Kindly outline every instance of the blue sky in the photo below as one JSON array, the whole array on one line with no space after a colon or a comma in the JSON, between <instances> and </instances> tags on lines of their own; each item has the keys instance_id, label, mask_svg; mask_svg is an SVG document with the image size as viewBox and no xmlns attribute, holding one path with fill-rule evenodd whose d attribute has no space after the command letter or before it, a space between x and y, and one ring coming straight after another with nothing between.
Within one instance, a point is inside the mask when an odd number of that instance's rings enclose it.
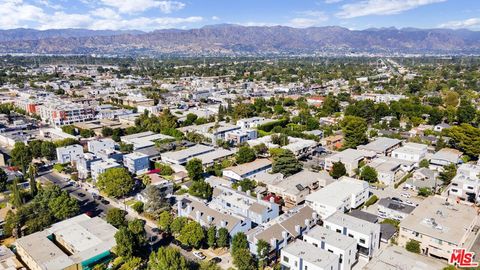
<instances>
[{"instance_id":1,"label":"blue sky","mask_svg":"<svg viewBox=\"0 0 480 270\"><path fill-rule=\"evenodd\" d=\"M167 28L197 28L206 25L225 23L256 26L282 25L296 27L327 26L332 25L341 26L351 29L363 29L375 27L407 27L430 28L442 27L449 28L466 28L480 31L480 0L474 0L234 0L180 0L176 1L160 0L0 0L0 29L23 28L48 29L69 28L108 29L116 30L133 29L148 31Z\"/></svg>"}]
</instances>

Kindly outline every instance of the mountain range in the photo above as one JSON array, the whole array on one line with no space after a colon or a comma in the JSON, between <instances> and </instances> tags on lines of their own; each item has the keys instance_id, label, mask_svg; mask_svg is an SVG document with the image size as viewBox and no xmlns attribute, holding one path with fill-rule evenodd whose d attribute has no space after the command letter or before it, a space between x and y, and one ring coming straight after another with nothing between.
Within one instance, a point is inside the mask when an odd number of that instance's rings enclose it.
<instances>
[{"instance_id":1,"label":"mountain range","mask_svg":"<svg viewBox=\"0 0 480 270\"><path fill-rule=\"evenodd\" d=\"M245 26L226 24L222 24L187 30L171 29L156 30L151 32L135 31L92 30L80 29L58 29L46 30L22 29L0 30L0 53L70 54L148 55L177 55L198 56L202 55L215 56L254 55L330 54L365 53L385 53L390 54L417 53L440 54L480 54L480 32L463 29L455 30L450 29L382 28L355 30L334 26L302 28L295 28L283 26Z\"/></svg>"}]
</instances>

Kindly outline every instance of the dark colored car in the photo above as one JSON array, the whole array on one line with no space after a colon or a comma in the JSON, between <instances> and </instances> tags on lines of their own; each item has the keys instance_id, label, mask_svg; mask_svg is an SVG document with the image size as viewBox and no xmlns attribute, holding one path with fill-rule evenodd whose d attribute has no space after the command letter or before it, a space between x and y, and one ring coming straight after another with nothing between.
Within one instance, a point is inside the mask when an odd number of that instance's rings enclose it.
<instances>
[{"instance_id":1,"label":"dark colored car","mask_svg":"<svg viewBox=\"0 0 480 270\"><path fill-rule=\"evenodd\" d=\"M86 196L84 193L78 193L77 195L82 198Z\"/></svg>"},{"instance_id":2,"label":"dark colored car","mask_svg":"<svg viewBox=\"0 0 480 270\"><path fill-rule=\"evenodd\" d=\"M101 202L102 204L107 205L111 203L107 200L105 199L102 199Z\"/></svg>"},{"instance_id":3,"label":"dark colored car","mask_svg":"<svg viewBox=\"0 0 480 270\"><path fill-rule=\"evenodd\" d=\"M210 261L217 264L221 262L222 260L222 259L218 257L215 257L210 260Z\"/></svg>"}]
</instances>

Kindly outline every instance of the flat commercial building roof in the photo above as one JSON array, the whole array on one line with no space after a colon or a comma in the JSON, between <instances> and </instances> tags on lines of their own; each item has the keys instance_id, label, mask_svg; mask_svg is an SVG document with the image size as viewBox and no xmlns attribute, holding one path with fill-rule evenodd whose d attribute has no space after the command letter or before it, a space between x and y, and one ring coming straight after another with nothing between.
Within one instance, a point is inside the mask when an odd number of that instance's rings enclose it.
<instances>
[{"instance_id":1,"label":"flat commercial building roof","mask_svg":"<svg viewBox=\"0 0 480 270\"><path fill-rule=\"evenodd\" d=\"M316 226L304 234L304 238L306 237L310 237L318 240L323 241L330 245L338 248L344 250L352 246L352 245L356 245L357 241L353 238L349 237L328 229L320 226Z\"/></svg>"},{"instance_id":2,"label":"flat commercial building roof","mask_svg":"<svg viewBox=\"0 0 480 270\"><path fill-rule=\"evenodd\" d=\"M390 245L383 249L380 249L379 253L374 256L370 261L370 262L363 267L364 270L400 270L398 269L407 270L417 270L438 269L442 269L447 266L445 262L425 256L423 256L410 252L403 248L395 245Z\"/></svg>"},{"instance_id":3,"label":"flat commercial building roof","mask_svg":"<svg viewBox=\"0 0 480 270\"><path fill-rule=\"evenodd\" d=\"M462 238L470 232L465 229L478 219L476 208L464 204L447 202L445 197L434 197L429 197L413 210L409 216L402 220L400 227L407 229L458 245L462 243Z\"/></svg>"},{"instance_id":4,"label":"flat commercial building roof","mask_svg":"<svg viewBox=\"0 0 480 270\"><path fill-rule=\"evenodd\" d=\"M84 214L54 224L48 229L17 239L16 244L26 252L41 269L63 269L74 264L80 263L112 249L116 243L114 237L117 229L98 217L92 218ZM67 254L64 250L68 250L72 255ZM56 245L61 242L62 248ZM56 243L52 240L52 236L55 239Z\"/></svg>"},{"instance_id":5,"label":"flat commercial building roof","mask_svg":"<svg viewBox=\"0 0 480 270\"><path fill-rule=\"evenodd\" d=\"M351 194L357 194L369 188L368 184L366 181L354 179L349 177L344 176L338 180L313 193L310 194L306 197L306 201L316 202L327 205L334 205L336 206L341 205L347 196L351 196Z\"/></svg>"}]
</instances>

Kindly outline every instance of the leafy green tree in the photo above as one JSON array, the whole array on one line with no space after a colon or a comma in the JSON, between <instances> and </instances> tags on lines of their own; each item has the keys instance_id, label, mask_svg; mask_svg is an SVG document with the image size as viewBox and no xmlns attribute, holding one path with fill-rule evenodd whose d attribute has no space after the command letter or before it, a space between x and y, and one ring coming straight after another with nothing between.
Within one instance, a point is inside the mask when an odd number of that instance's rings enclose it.
<instances>
[{"instance_id":1,"label":"leafy green tree","mask_svg":"<svg viewBox=\"0 0 480 270\"><path fill-rule=\"evenodd\" d=\"M43 141L41 145L41 156L44 157L49 160L55 160L56 158L56 145L52 142L47 141Z\"/></svg>"},{"instance_id":2,"label":"leafy green tree","mask_svg":"<svg viewBox=\"0 0 480 270\"><path fill-rule=\"evenodd\" d=\"M147 185L147 186L144 191L145 198L147 202L146 202L144 206L144 210L155 217L159 215L160 211L168 209L169 207L168 203L166 199L166 194L158 187L154 185Z\"/></svg>"},{"instance_id":3,"label":"leafy green tree","mask_svg":"<svg viewBox=\"0 0 480 270\"><path fill-rule=\"evenodd\" d=\"M354 116L346 116L341 123L345 144L344 142L343 148L347 149L350 148L354 148L360 145L368 142L368 137L366 133L367 129L367 122L362 118Z\"/></svg>"},{"instance_id":4,"label":"leafy green tree","mask_svg":"<svg viewBox=\"0 0 480 270\"><path fill-rule=\"evenodd\" d=\"M236 154L236 163L238 164L242 164L254 161L256 158L255 151L251 148L247 146L241 146Z\"/></svg>"},{"instance_id":5,"label":"leafy green tree","mask_svg":"<svg viewBox=\"0 0 480 270\"><path fill-rule=\"evenodd\" d=\"M405 247L407 251L414 253L420 254L421 250L420 249L420 242L419 242L415 240L411 240L407 242Z\"/></svg>"},{"instance_id":6,"label":"leafy green tree","mask_svg":"<svg viewBox=\"0 0 480 270\"><path fill-rule=\"evenodd\" d=\"M455 177L456 173L456 167L453 163L449 165L443 167L443 171L439 174L439 179L444 183L442 184L446 185L450 184L451 180Z\"/></svg>"},{"instance_id":7,"label":"leafy green tree","mask_svg":"<svg viewBox=\"0 0 480 270\"><path fill-rule=\"evenodd\" d=\"M345 166L342 162L338 161L333 163L332 168L329 173L334 179L337 179L347 174Z\"/></svg>"},{"instance_id":8,"label":"leafy green tree","mask_svg":"<svg viewBox=\"0 0 480 270\"><path fill-rule=\"evenodd\" d=\"M225 228L219 228L217 234L218 234L217 239L217 246L222 247L228 247L229 243L229 234L227 229Z\"/></svg>"},{"instance_id":9,"label":"leafy green tree","mask_svg":"<svg viewBox=\"0 0 480 270\"><path fill-rule=\"evenodd\" d=\"M185 258L180 254L179 250L171 247L160 247L156 252L152 252L150 255L147 267L148 270L189 270L188 264Z\"/></svg>"},{"instance_id":10,"label":"leafy green tree","mask_svg":"<svg viewBox=\"0 0 480 270\"><path fill-rule=\"evenodd\" d=\"M18 178L14 178L14 179L11 185L12 202L13 205L17 208L18 208L23 204L23 200L22 195L18 186L19 180L18 182Z\"/></svg>"},{"instance_id":11,"label":"leafy green tree","mask_svg":"<svg viewBox=\"0 0 480 270\"><path fill-rule=\"evenodd\" d=\"M175 234L180 234L182 230L188 222L188 219L185 217L176 217L172 222L170 228L171 232Z\"/></svg>"},{"instance_id":12,"label":"leafy green tree","mask_svg":"<svg viewBox=\"0 0 480 270\"><path fill-rule=\"evenodd\" d=\"M139 257L130 257L132 258L128 258L125 262L124 261L118 270L137 270L142 269L142 259ZM105 270L107 269L106 267ZM95 270L94 268L93 270Z\"/></svg>"},{"instance_id":13,"label":"leafy green tree","mask_svg":"<svg viewBox=\"0 0 480 270\"><path fill-rule=\"evenodd\" d=\"M257 184L255 181L247 178L237 181L233 183L232 184L232 188L236 189L240 186L242 189L242 191L246 191L248 190L252 191L256 188Z\"/></svg>"},{"instance_id":14,"label":"leafy green tree","mask_svg":"<svg viewBox=\"0 0 480 270\"><path fill-rule=\"evenodd\" d=\"M210 226L207 231L207 243L209 247L214 248L216 247L216 227L214 226Z\"/></svg>"},{"instance_id":15,"label":"leafy green tree","mask_svg":"<svg viewBox=\"0 0 480 270\"><path fill-rule=\"evenodd\" d=\"M7 187L8 177L7 173L1 168L0 169L0 192L1 192L5 191Z\"/></svg>"},{"instance_id":16,"label":"leafy green tree","mask_svg":"<svg viewBox=\"0 0 480 270\"><path fill-rule=\"evenodd\" d=\"M268 147L263 143L253 146L253 150L255 151L255 155L258 156L260 156L268 154Z\"/></svg>"},{"instance_id":17,"label":"leafy green tree","mask_svg":"<svg viewBox=\"0 0 480 270\"><path fill-rule=\"evenodd\" d=\"M193 196L198 197L203 199L207 199L207 200L211 198L213 192L213 188L206 182L202 180L198 180L200 181L193 181L193 182L189 188L189 194Z\"/></svg>"},{"instance_id":18,"label":"leafy green tree","mask_svg":"<svg viewBox=\"0 0 480 270\"><path fill-rule=\"evenodd\" d=\"M136 238L134 234L126 227L120 227L120 228L115 234L115 238L116 242L115 251L116 255L127 258L129 258L133 256L135 252L135 248Z\"/></svg>"},{"instance_id":19,"label":"leafy green tree","mask_svg":"<svg viewBox=\"0 0 480 270\"><path fill-rule=\"evenodd\" d=\"M108 196L112 196L116 198L122 197L129 193L132 189L135 183L133 179L125 168L110 168L103 173L99 175L98 179L96 184L100 191L105 192Z\"/></svg>"},{"instance_id":20,"label":"leafy green tree","mask_svg":"<svg viewBox=\"0 0 480 270\"><path fill-rule=\"evenodd\" d=\"M480 129L473 126L465 123L458 126L454 126L448 129L444 130L445 136L450 138L450 142L454 148L464 152L464 153L472 158L477 158L480 154Z\"/></svg>"},{"instance_id":21,"label":"leafy green tree","mask_svg":"<svg viewBox=\"0 0 480 270\"><path fill-rule=\"evenodd\" d=\"M236 253L236 251L237 251L241 249L248 249L248 243L247 238L245 234L241 232L239 232L233 236L231 246L232 255Z\"/></svg>"},{"instance_id":22,"label":"leafy green tree","mask_svg":"<svg viewBox=\"0 0 480 270\"><path fill-rule=\"evenodd\" d=\"M22 142L16 142L11 152L11 156L12 164L21 168L23 175L25 175L28 166L32 161L33 158L29 148Z\"/></svg>"},{"instance_id":23,"label":"leafy green tree","mask_svg":"<svg viewBox=\"0 0 480 270\"><path fill-rule=\"evenodd\" d=\"M30 149L31 153L34 158L38 158L42 156L41 151L42 141L40 140L34 140L29 142L28 143L28 148Z\"/></svg>"},{"instance_id":24,"label":"leafy green tree","mask_svg":"<svg viewBox=\"0 0 480 270\"><path fill-rule=\"evenodd\" d=\"M195 158L190 160L189 160L186 165L186 169L191 180L195 181L202 180L203 178L203 174L204 172L202 162L200 159Z\"/></svg>"},{"instance_id":25,"label":"leafy green tree","mask_svg":"<svg viewBox=\"0 0 480 270\"><path fill-rule=\"evenodd\" d=\"M272 172L275 173L281 173L285 176L289 176L294 174L302 170L302 165L296 158L293 153L289 150L282 150L278 155L274 157L274 160L272 166Z\"/></svg>"},{"instance_id":26,"label":"leafy green tree","mask_svg":"<svg viewBox=\"0 0 480 270\"><path fill-rule=\"evenodd\" d=\"M164 231L168 233L171 232L171 226L173 222L173 218L172 214L168 211L162 211L159 217L158 224L159 228Z\"/></svg>"},{"instance_id":27,"label":"leafy green tree","mask_svg":"<svg viewBox=\"0 0 480 270\"><path fill-rule=\"evenodd\" d=\"M233 260L234 265L236 266L238 270L255 270L257 269L255 261L252 255L249 250L245 248L237 249L235 253L232 252Z\"/></svg>"},{"instance_id":28,"label":"leafy green tree","mask_svg":"<svg viewBox=\"0 0 480 270\"><path fill-rule=\"evenodd\" d=\"M419 163L419 167L422 168L428 168L429 166L429 161L426 159L422 159Z\"/></svg>"},{"instance_id":29,"label":"leafy green tree","mask_svg":"<svg viewBox=\"0 0 480 270\"><path fill-rule=\"evenodd\" d=\"M426 187L421 187L423 188L419 188L418 193L418 195L423 197L427 197L431 195L432 195L432 193L431 189L430 189Z\"/></svg>"},{"instance_id":30,"label":"leafy green tree","mask_svg":"<svg viewBox=\"0 0 480 270\"><path fill-rule=\"evenodd\" d=\"M264 269L268 264L268 259L271 247L269 243L261 239L257 243L257 253L259 264L259 269Z\"/></svg>"},{"instance_id":31,"label":"leafy green tree","mask_svg":"<svg viewBox=\"0 0 480 270\"><path fill-rule=\"evenodd\" d=\"M103 127L101 131L102 132L102 136L105 137L109 137L113 135L113 129L109 127Z\"/></svg>"},{"instance_id":32,"label":"leafy green tree","mask_svg":"<svg viewBox=\"0 0 480 270\"><path fill-rule=\"evenodd\" d=\"M37 176L38 168L32 163L31 163L28 170L30 189L31 196L33 197L37 194L38 190L37 185L35 178Z\"/></svg>"},{"instance_id":33,"label":"leafy green tree","mask_svg":"<svg viewBox=\"0 0 480 270\"><path fill-rule=\"evenodd\" d=\"M203 229L199 223L194 221L190 221L183 227L178 238L179 241L186 245L193 246L191 247L199 248L201 243L205 238L204 230Z\"/></svg>"},{"instance_id":34,"label":"leafy green tree","mask_svg":"<svg viewBox=\"0 0 480 270\"><path fill-rule=\"evenodd\" d=\"M106 221L110 224L117 228L119 228L126 225L127 224L126 217L127 213L124 210L116 208L109 208L106 214Z\"/></svg>"},{"instance_id":35,"label":"leafy green tree","mask_svg":"<svg viewBox=\"0 0 480 270\"><path fill-rule=\"evenodd\" d=\"M361 174L360 177L361 179L371 183L377 182L378 180L378 175L377 171L373 168L367 165L368 166L364 166L361 170Z\"/></svg>"},{"instance_id":36,"label":"leafy green tree","mask_svg":"<svg viewBox=\"0 0 480 270\"><path fill-rule=\"evenodd\" d=\"M222 268L213 262L211 261L204 261L200 263L200 265L199 270L222 270Z\"/></svg>"},{"instance_id":37,"label":"leafy green tree","mask_svg":"<svg viewBox=\"0 0 480 270\"><path fill-rule=\"evenodd\" d=\"M147 242L147 235L145 229L145 221L141 219L136 218L128 222L128 229L132 232L135 237L135 244L137 248L144 246Z\"/></svg>"},{"instance_id":38,"label":"leafy green tree","mask_svg":"<svg viewBox=\"0 0 480 270\"><path fill-rule=\"evenodd\" d=\"M80 209L78 203L78 201L74 198L69 196L67 192L62 191L55 197L49 199L48 205L54 217L58 220L63 220L74 216L79 213Z\"/></svg>"},{"instance_id":39,"label":"leafy green tree","mask_svg":"<svg viewBox=\"0 0 480 270\"><path fill-rule=\"evenodd\" d=\"M459 123L472 123L474 120L476 116L476 110L474 106L470 102L466 100L462 100L459 107L457 109L457 119Z\"/></svg>"}]
</instances>

